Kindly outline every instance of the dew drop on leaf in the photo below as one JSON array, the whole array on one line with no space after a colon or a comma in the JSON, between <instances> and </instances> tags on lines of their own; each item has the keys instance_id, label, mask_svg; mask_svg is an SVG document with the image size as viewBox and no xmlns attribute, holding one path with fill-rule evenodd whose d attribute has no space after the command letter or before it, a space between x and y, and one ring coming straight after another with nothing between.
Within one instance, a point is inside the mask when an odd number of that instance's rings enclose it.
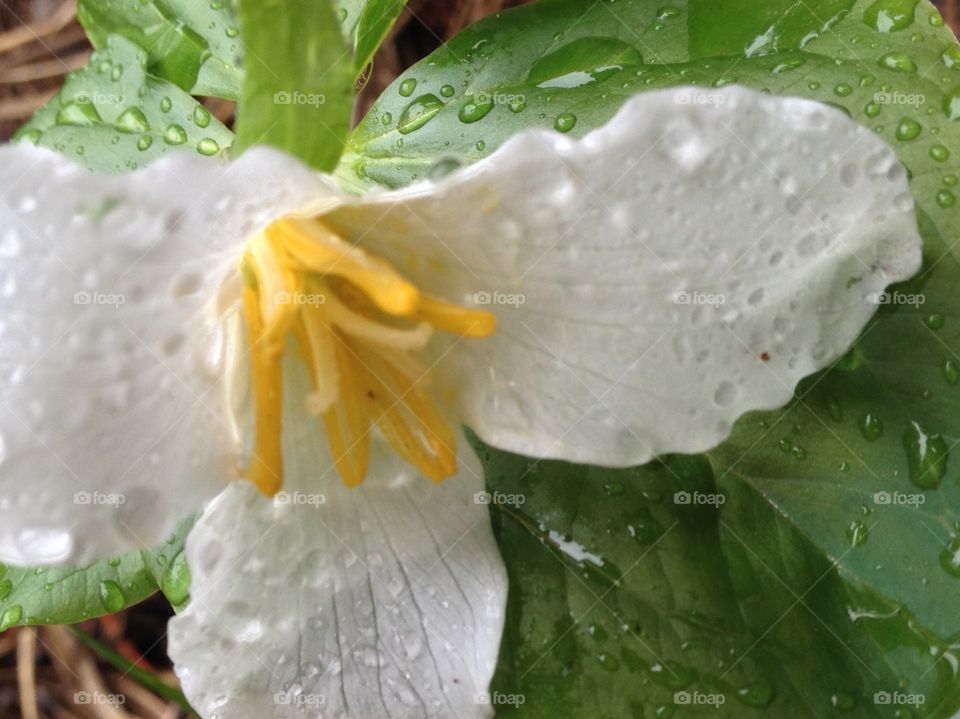
<instances>
[{"instance_id":1,"label":"dew drop on leaf","mask_svg":"<svg viewBox=\"0 0 960 719\"><path fill-rule=\"evenodd\" d=\"M185 553L181 551L166 568L161 578L161 589L171 603L176 606L184 603L189 596L190 578L190 573L187 565Z\"/></svg>"},{"instance_id":2,"label":"dew drop on leaf","mask_svg":"<svg viewBox=\"0 0 960 719\"><path fill-rule=\"evenodd\" d=\"M944 377L948 384L955 385L960 379L960 363L951 358L948 358L943 361L941 369Z\"/></svg>"},{"instance_id":3,"label":"dew drop on leaf","mask_svg":"<svg viewBox=\"0 0 960 719\"><path fill-rule=\"evenodd\" d=\"M577 120L576 116L571 113L560 113L555 119L553 128L559 132L565 133L570 131L575 127Z\"/></svg>"},{"instance_id":4,"label":"dew drop on leaf","mask_svg":"<svg viewBox=\"0 0 960 719\"><path fill-rule=\"evenodd\" d=\"M160 104L160 110L163 112L169 112L172 107L172 100L166 96L161 99Z\"/></svg>"},{"instance_id":5,"label":"dew drop on leaf","mask_svg":"<svg viewBox=\"0 0 960 719\"><path fill-rule=\"evenodd\" d=\"M890 52L883 55L878 61L880 66L890 71L905 73L911 73L917 70L916 64L904 53L900 52Z\"/></svg>"},{"instance_id":6,"label":"dew drop on leaf","mask_svg":"<svg viewBox=\"0 0 960 719\"><path fill-rule=\"evenodd\" d=\"M124 593L118 584L111 580L102 580L99 585L98 593L101 604L106 611L110 613L114 613L119 611L125 606L126 600Z\"/></svg>"},{"instance_id":7,"label":"dew drop on leaf","mask_svg":"<svg viewBox=\"0 0 960 719\"><path fill-rule=\"evenodd\" d=\"M851 547L860 547L867 541L869 532L868 528L862 521L856 520L850 523L846 530L846 535Z\"/></svg>"},{"instance_id":8,"label":"dew drop on leaf","mask_svg":"<svg viewBox=\"0 0 960 719\"><path fill-rule=\"evenodd\" d=\"M943 550L940 554L939 559L941 567L949 574L960 579L960 537L954 537Z\"/></svg>"},{"instance_id":9,"label":"dew drop on leaf","mask_svg":"<svg viewBox=\"0 0 960 719\"><path fill-rule=\"evenodd\" d=\"M172 124L167 127L163 134L164 142L170 145L177 145L185 143L187 140L187 134L183 127L177 124Z\"/></svg>"},{"instance_id":10,"label":"dew drop on leaf","mask_svg":"<svg viewBox=\"0 0 960 719\"><path fill-rule=\"evenodd\" d=\"M13 605L4 611L2 615L0 615L0 632L5 631L20 622L22 617L22 607L19 605Z\"/></svg>"},{"instance_id":11,"label":"dew drop on leaf","mask_svg":"<svg viewBox=\"0 0 960 719\"><path fill-rule=\"evenodd\" d=\"M412 95L417 85L417 80L413 78L407 78L400 83L398 90L399 94L403 97L408 97Z\"/></svg>"},{"instance_id":12,"label":"dew drop on leaf","mask_svg":"<svg viewBox=\"0 0 960 719\"><path fill-rule=\"evenodd\" d=\"M874 441L880 437L883 433L883 424L881 420L871 413L866 413L859 419L858 426L862 436L869 441Z\"/></svg>"},{"instance_id":13,"label":"dew drop on leaf","mask_svg":"<svg viewBox=\"0 0 960 719\"><path fill-rule=\"evenodd\" d=\"M146 116L141 109L134 107L130 107L123 111L117 119L114 124L117 129L129 133L137 133L149 131L150 126Z\"/></svg>"},{"instance_id":14,"label":"dew drop on leaf","mask_svg":"<svg viewBox=\"0 0 960 719\"><path fill-rule=\"evenodd\" d=\"M494 103L492 97L485 95L481 95L476 97L468 97L465 103L460 109L458 113L458 118L461 122L468 123L477 122L483 118L492 110Z\"/></svg>"},{"instance_id":15,"label":"dew drop on leaf","mask_svg":"<svg viewBox=\"0 0 960 719\"><path fill-rule=\"evenodd\" d=\"M399 133L407 134L419 129L432 119L444 106L442 101L433 94L428 93L413 100L402 112L398 124Z\"/></svg>"},{"instance_id":16,"label":"dew drop on leaf","mask_svg":"<svg viewBox=\"0 0 960 719\"><path fill-rule=\"evenodd\" d=\"M901 119L895 131L895 136L898 141L909 141L917 138L920 134L922 130L921 125L914 120L906 117Z\"/></svg>"},{"instance_id":17,"label":"dew drop on leaf","mask_svg":"<svg viewBox=\"0 0 960 719\"><path fill-rule=\"evenodd\" d=\"M197 145L197 150L201 155L210 156L215 155L220 149L219 145L213 138L202 138Z\"/></svg>"},{"instance_id":18,"label":"dew drop on leaf","mask_svg":"<svg viewBox=\"0 0 960 719\"><path fill-rule=\"evenodd\" d=\"M931 147L928 153L930 158L938 162L944 162L949 159L950 155L948 148L941 144L936 144Z\"/></svg>"},{"instance_id":19,"label":"dew drop on leaf","mask_svg":"<svg viewBox=\"0 0 960 719\"><path fill-rule=\"evenodd\" d=\"M875 30L882 33L895 32L903 30L910 26L914 21L914 12L918 0L877 0L866 9L863 18L865 23Z\"/></svg>"},{"instance_id":20,"label":"dew drop on leaf","mask_svg":"<svg viewBox=\"0 0 960 719\"><path fill-rule=\"evenodd\" d=\"M929 434L916 422L910 422L904 432L902 440L907 457L910 481L916 486L923 489L934 489L938 487L946 470L949 448L944 438L938 434Z\"/></svg>"},{"instance_id":21,"label":"dew drop on leaf","mask_svg":"<svg viewBox=\"0 0 960 719\"><path fill-rule=\"evenodd\" d=\"M771 704L775 696L775 686L769 681L765 679L761 679L736 689L736 695L738 700L747 706L759 708L766 708Z\"/></svg>"}]
</instances>

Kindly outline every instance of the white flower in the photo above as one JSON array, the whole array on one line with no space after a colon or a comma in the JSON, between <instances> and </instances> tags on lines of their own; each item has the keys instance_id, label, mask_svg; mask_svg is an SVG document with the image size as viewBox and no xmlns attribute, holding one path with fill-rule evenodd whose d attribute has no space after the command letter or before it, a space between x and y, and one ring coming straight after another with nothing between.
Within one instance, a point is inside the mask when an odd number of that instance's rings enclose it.
<instances>
[{"instance_id":1,"label":"white flower","mask_svg":"<svg viewBox=\"0 0 960 719\"><path fill-rule=\"evenodd\" d=\"M726 87L714 103L689 102L689 90L645 94L628 102L609 124L578 141L543 131L520 133L487 159L434 184L357 199L279 152L257 148L229 165L181 155L124 176L92 175L45 151L23 145L0 150L0 292L0 438L0 559L18 563L82 563L161 540L184 515L206 506L187 543L193 596L170 628L170 650L189 698L204 717L327 716L482 717L492 710L482 702L496 663L506 592L505 573L491 533L481 468L459 430L462 422L493 446L529 455L604 465L640 464L661 453L705 451L723 440L743 412L785 404L798 380L842 355L877 307L865 299L917 271L921 250L903 169L881 141L834 109Z\"/></svg>"}]
</instances>

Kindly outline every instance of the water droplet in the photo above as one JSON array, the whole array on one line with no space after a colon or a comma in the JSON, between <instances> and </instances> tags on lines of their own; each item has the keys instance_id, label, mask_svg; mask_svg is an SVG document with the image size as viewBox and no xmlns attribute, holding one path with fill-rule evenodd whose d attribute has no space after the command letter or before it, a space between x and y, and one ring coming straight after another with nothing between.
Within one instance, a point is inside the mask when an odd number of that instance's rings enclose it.
<instances>
[{"instance_id":1,"label":"water droplet","mask_svg":"<svg viewBox=\"0 0 960 719\"><path fill-rule=\"evenodd\" d=\"M340 22L344 22L347 18L349 13L346 8L340 7L337 11L337 17Z\"/></svg>"},{"instance_id":2,"label":"water droplet","mask_svg":"<svg viewBox=\"0 0 960 719\"><path fill-rule=\"evenodd\" d=\"M146 116L140 108L134 107L130 107L123 111L114 124L117 129L123 132L134 133L141 133L149 130L150 126Z\"/></svg>"},{"instance_id":3,"label":"water droplet","mask_svg":"<svg viewBox=\"0 0 960 719\"><path fill-rule=\"evenodd\" d=\"M634 47L621 40L609 37L581 37L540 58L529 70L527 81L541 88L573 88L604 80L614 75L627 66L635 66L643 64L642 54Z\"/></svg>"},{"instance_id":4,"label":"water droplet","mask_svg":"<svg viewBox=\"0 0 960 719\"><path fill-rule=\"evenodd\" d=\"M859 419L858 426L863 437L867 440L872 442L879 438L883 432L883 424L881 420L871 413L866 413Z\"/></svg>"},{"instance_id":5,"label":"water droplet","mask_svg":"<svg viewBox=\"0 0 960 719\"><path fill-rule=\"evenodd\" d=\"M947 359L943 361L941 368L943 375L948 384L955 385L960 379L960 363L953 359Z\"/></svg>"},{"instance_id":6,"label":"water droplet","mask_svg":"<svg viewBox=\"0 0 960 719\"><path fill-rule=\"evenodd\" d=\"M924 318L924 323L931 329L936 331L944 327L945 319L944 315L937 313L933 313Z\"/></svg>"},{"instance_id":7,"label":"water droplet","mask_svg":"<svg viewBox=\"0 0 960 719\"><path fill-rule=\"evenodd\" d=\"M126 597L118 584L111 580L102 580L99 585L99 595L100 601L105 610L110 613L114 613L120 611L126 605Z\"/></svg>"},{"instance_id":8,"label":"water droplet","mask_svg":"<svg viewBox=\"0 0 960 719\"><path fill-rule=\"evenodd\" d=\"M21 621L22 615L22 607L19 605L13 605L6 610L0 617L0 632L4 631L17 624Z\"/></svg>"},{"instance_id":9,"label":"water droplet","mask_svg":"<svg viewBox=\"0 0 960 719\"><path fill-rule=\"evenodd\" d=\"M955 195L949 190L945 189L942 189L936 193L936 200L938 205L943 208L948 208L954 205L956 201Z\"/></svg>"},{"instance_id":10,"label":"water droplet","mask_svg":"<svg viewBox=\"0 0 960 719\"><path fill-rule=\"evenodd\" d=\"M220 149L219 145L213 138L203 138L198 142L197 147L198 153L207 156L215 155Z\"/></svg>"},{"instance_id":11,"label":"water droplet","mask_svg":"<svg viewBox=\"0 0 960 719\"><path fill-rule=\"evenodd\" d=\"M960 578L960 537L954 537L948 544L940 554L939 559L941 567L948 573L955 577Z\"/></svg>"},{"instance_id":12,"label":"water droplet","mask_svg":"<svg viewBox=\"0 0 960 719\"><path fill-rule=\"evenodd\" d=\"M521 96L517 96L508 100L508 109L513 113L519 113L523 111L526 107L526 103L525 98Z\"/></svg>"},{"instance_id":13,"label":"water droplet","mask_svg":"<svg viewBox=\"0 0 960 719\"><path fill-rule=\"evenodd\" d=\"M172 100L166 96L161 99L159 108L163 112L169 112L172 108Z\"/></svg>"},{"instance_id":14,"label":"water droplet","mask_svg":"<svg viewBox=\"0 0 960 719\"><path fill-rule=\"evenodd\" d=\"M880 114L882 106L872 101L865 106L864 111L867 117L873 118Z\"/></svg>"},{"instance_id":15,"label":"water droplet","mask_svg":"<svg viewBox=\"0 0 960 719\"><path fill-rule=\"evenodd\" d=\"M841 97L845 97L850 95L853 91L853 88L849 84L845 83L840 83L835 86L833 91L837 95Z\"/></svg>"},{"instance_id":16,"label":"water droplet","mask_svg":"<svg viewBox=\"0 0 960 719\"><path fill-rule=\"evenodd\" d=\"M417 80L413 78L405 78L400 84L398 90L399 94L403 97L408 97L412 95L417 85Z\"/></svg>"},{"instance_id":17,"label":"water droplet","mask_svg":"<svg viewBox=\"0 0 960 719\"><path fill-rule=\"evenodd\" d=\"M560 113L555 119L553 128L559 132L566 133L573 129L577 121L577 117L571 113Z\"/></svg>"},{"instance_id":18,"label":"water droplet","mask_svg":"<svg viewBox=\"0 0 960 719\"><path fill-rule=\"evenodd\" d=\"M148 135L144 135L137 139L137 147L139 151L144 151L150 148L153 142L152 136Z\"/></svg>"},{"instance_id":19,"label":"water droplet","mask_svg":"<svg viewBox=\"0 0 960 719\"><path fill-rule=\"evenodd\" d=\"M914 21L914 11L918 0L877 0L865 10L863 18L864 22L878 32L884 33L901 31L910 26Z\"/></svg>"},{"instance_id":20,"label":"water droplet","mask_svg":"<svg viewBox=\"0 0 960 719\"><path fill-rule=\"evenodd\" d=\"M946 115L950 120L956 120L960 119L960 86L959 86L944 94L943 108Z\"/></svg>"},{"instance_id":21,"label":"water droplet","mask_svg":"<svg viewBox=\"0 0 960 719\"><path fill-rule=\"evenodd\" d=\"M931 147L928 153L930 158L938 162L944 162L949 159L950 155L948 148L941 144L936 144Z\"/></svg>"},{"instance_id":22,"label":"water droplet","mask_svg":"<svg viewBox=\"0 0 960 719\"><path fill-rule=\"evenodd\" d=\"M739 701L750 707L765 708L771 704L775 696L775 687L771 682L765 679L760 679L736 690L736 695Z\"/></svg>"},{"instance_id":23,"label":"water droplet","mask_svg":"<svg viewBox=\"0 0 960 719\"><path fill-rule=\"evenodd\" d=\"M794 458L799 461L802 461L806 459L807 453L805 449L799 445L795 445L792 449L791 452Z\"/></svg>"},{"instance_id":24,"label":"water droplet","mask_svg":"<svg viewBox=\"0 0 960 719\"><path fill-rule=\"evenodd\" d=\"M417 130L428 122L444 107L443 102L436 96L428 93L415 99L403 110L398 123L398 129L400 133L407 134Z\"/></svg>"},{"instance_id":25,"label":"water droplet","mask_svg":"<svg viewBox=\"0 0 960 719\"><path fill-rule=\"evenodd\" d=\"M194 110L193 115L193 122L199 127L204 128L209 125L211 117L210 113L203 107L198 105Z\"/></svg>"},{"instance_id":26,"label":"water droplet","mask_svg":"<svg viewBox=\"0 0 960 719\"><path fill-rule=\"evenodd\" d=\"M85 99L69 103L60 108L56 117L56 123L60 125L80 126L85 127L102 123L102 119L91 102Z\"/></svg>"},{"instance_id":27,"label":"water droplet","mask_svg":"<svg viewBox=\"0 0 960 719\"><path fill-rule=\"evenodd\" d=\"M185 553L181 551L166 568L161 579L161 589L173 606L181 605L188 599L190 584L190 573L187 565Z\"/></svg>"},{"instance_id":28,"label":"water droplet","mask_svg":"<svg viewBox=\"0 0 960 719\"><path fill-rule=\"evenodd\" d=\"M846 530L846 535L851 547L857 547L861 546L867 541L869 532L868 527L862 522L858 520L850 522Z\"/></svg>"},{"instance_id":29,"label":"water droplet","mask_svg":"<svg viewBox=\"0 0 960 719\"><path fill-rule=\"evenodd\" d=\"M440 93L442 97L447 98L452 97L455 93L455 89L452 85L446 84L440 88Z\"/></svg>"},{"instance_id":30,"label":"water droplet","mask_svg":"<svg viewBox=\"0 0 960 719\"><path fill-rule=\"evenodd\" d=\"M657 10L657 19L661 21L665 21L682 15L680 9L672 6L663 6Z\"/></svg>"},{"instance_id":31,"label":"water droplet","mask_svg":"<svg viewBox=\"0 0 960 719\"><path fill-rule=\"evenodd\" d=\"M894 72L909 73L915 72L917 68L915 64L905 53L899 52L890 52L883 55L878 62L881 67Z\"/></svg>"},{"instance_id":32,"label":"water droplet","mask_svg":"<svg viewBox=\"0 0 960 719\"><path fill-rule=\"evenodd\" d=\"M479 140L476 144L475 146L477 150L482 152L485 148L485 141L481 140Z\"/></svg>"},{"instance_id":33,"label":"water droplet","mask_svg":"<svg viewBox=\"0 0 960 719\"><path fill-rule=\"evenodd\" d=\"M163 137L164 142L171 145L177 145L185 143L187 140L187 134L183 127L177 124L171 124L164 130Z\"/></svg>"},{"instance_id":34,"label":"water droplet","mask_svg":"<svg viewBox=\"0 0 960 719\"><path fill-rule=\"evenodd\" d=\"M792 58L778 64L773 68L772 73L775 74L779 74L796 69L804 65L806 61L804 57L795 57L797 58Z\"/></svg>"},{"instance_id":35,"label":"water droplet","mask_svg":"<svg viewBox=\"0 0 960 719\"><path fill-rule=\"evenodd\" d=\"M480 95L475 97L469 96L461 107L458 113L458 117L461 122L468 123L476 122L482 119L492 110L494 103L492 97L487 95Z\"/></svg>"},{"instance_id":36,"label":"water droplet","mask_svg":"<svg viewBox=\"0 0 960 719\"><path fill-rule=\"evenodd\" d=\"M828 412L833 420L837 422L841 422L843 417L842 408L840 404L836 398L830 396L826 398L826 404Z\"/></svg>"},{"instance_id":37,"label":"water droplet","mask_svg":"<svg viewBox=\"0 0 960 719\"><path fill-rule=\"evenodd\" d=\"M923 489L934 489L938 487L945 472L948 458L948 445L942 436L938 434L929 434L916 422L910 422L904 432L902 440L907 456L910 480L916 486Z\"/></svg>"},{"instance_id":38,"label":"water droplet","mask_svg":"<svg viewBox=\"0 0 960 719\"><path fill-rule=\"evenodd\" d=\"M225 35L229 38L237 38L240 34L240 29L235 26L231 26L225 29Z\"/></svg>"},{"instance_id":39,"label":"water droplet","mask_svg":"<svg viewBox=\"0 0 960 719\"><path fill-rule=\"evenodd\" d=\"M904 117L900 121L895 131L895 137L901 141L909 141L914 139L919 136L922 130L921 125L911 118Z\"/></svg>"}]
</instances>

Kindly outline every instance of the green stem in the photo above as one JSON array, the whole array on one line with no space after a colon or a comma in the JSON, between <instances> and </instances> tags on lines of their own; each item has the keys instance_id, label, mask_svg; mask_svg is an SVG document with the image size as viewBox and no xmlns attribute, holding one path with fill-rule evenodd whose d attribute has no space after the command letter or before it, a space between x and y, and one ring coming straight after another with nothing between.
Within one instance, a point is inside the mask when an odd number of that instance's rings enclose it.
<instances>
[{"instance_id":1,"label":"green stem","mask_svg":"<svg viewBox=\"0 0 960 719\"><path fill-rule=\"evenodd\" d=\"M130 677L162 698L176 704L190 716L197 717L196 713L180 690L165 683L152 673L137 666L111 648L101 642L90 634L75 626L69 627L80 641L102 659L125 675Z\"/></svg>"}]
</instances>

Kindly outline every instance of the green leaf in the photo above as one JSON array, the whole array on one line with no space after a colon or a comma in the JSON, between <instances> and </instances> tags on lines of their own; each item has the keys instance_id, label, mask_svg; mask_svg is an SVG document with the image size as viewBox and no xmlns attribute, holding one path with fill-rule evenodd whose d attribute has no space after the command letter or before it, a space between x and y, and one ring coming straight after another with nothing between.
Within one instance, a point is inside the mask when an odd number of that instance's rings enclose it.
<instances>
[{"instance_id":1,"label":"green leaf","mask_svg":"<svg viewBox=\"0 0 960 719\"><path fill-rule=\"evenodd\" d=\"M351 54L342 37L331 0L292 3L281 0L241 0L240 7L246 58L245 74L238 115L238 148L245 149L255 144L268 144L281 148L320 170L331 170L336 164L347 136L352 108L354 79Z\"/></svg>"},{"instance_id":2,"label":"green leaf","mask_svg":"<svg viewBox=\"0 0 960 719\"><path fill-rule=\"evenodd\" d=\"M491 698L500 717L590 716L599 719L669 716L755 717L768 716L803 719L830 715L839 709L851 717L886 717L888 707L874 703L876 693L923 696L923 716L947 716L958 704L958 688L948 661L936 661L951 644L918 624L911 614L868 585L852 581L753 487L730 476L718 483L704 458L672 456L637 469L613 470L531 460L480 447L493 500L492 517L508 568L510 587L505 634ZM686 505L676 494L692 497Z\"/></svg>"},{"instance_id":3,"label":"green leaf","mask_svg":"<svg viewBox=\"0 0 960 719\"><path fill-rule=\"evenodd\" d=\"M368 64L406 5L406 0L338 0L337 4L338 12L347 41L354 47L353 67L355 74L359 74Z\"/></svg>"},{"instance_id":4,"label":"green leaf","mask_svg":"<svg viewBox=\"0 0 960 719\"><path fill-rule=\"evenodd\" d=\"M229 147L233 140L232 134L191 96L175 85L147 74L145 52L119 35L108 36L104 49L94 52L87 66L69 76L60 92L35 114L33 118L17 133L17 138L55 150L95 170L106 171L131 170L143 166L169 152L187 150L211 156Z\"/></svg>"},{"instance_id":5,"label":"green leaf","mask_svg":"<svg viewBox=\"0 0 960 719\"><path fill-rule=\"evenodd\" d=\"M147 71L154 76L168 80L191 94L216 96L234 99L238 97L242 78L241 63L242 49L236 10L232 1L217 0L198 2L187 0L79 0L78 16L94 46L99 49L106 48L110 35L118 33L145 50L148 54Z\"/></svg>"},{"instance_id":6,"label":"green leaf","mask_svg":"<svg viewBox=\"0 0 960 719\"><path fill-rule=\"evenodd\" d=\"M430 175L433 167L476 162L523 128L553 126L579 137L607 121L625 100L639 92L689 83L706 87L737 83L776 93L812 98L839 108L886 139L909 170L925 242L925 266L917 280L897 288L844 362L804 382L790 408L743 417L730 441L703 460L672 460L621 473L549 463L533 464L487 452L489 488L528 497L520 510L498 511L499 539L512 581L508 625L496 686L500 692L525 695L521 715L655 716L679 709L649 667L671 661L690 690L732 692L723 707L686 707L683 712L749 717L737 693L769 695L774 716L822 716L840 708L855 716L892 716L875 692L923 695L923 707L899 707L927 717L950 716L960 705L954 667L958 627L954 605L960 585L960 463L951 453L960 438L960 331L957 188L960 171L960 49L931 4L909 0L785 2L594 3L548 0L478 23L399 78L356 129L337 172L345 186L401 186ZM684 524L683 509L642 495L662 487L723 492L728 501L714 515L704 510ZM640 533L650 516L661 530L680 522L640 563L623 531ZM579 546L604 564L577 566L558 567L557 550ZM603 487L620 481L626 490L613 501L604 500ZM584 628L605 618L600 643ZM637 616L649 635L621 630ZM692 462L703 469L690 473L675 462ZM784 338L771 337L771 354Z\"/></svg>"},{"instance_id":7,"label":"green leaf","mask_svg":"<svg viewBox=\"0 0 960 719\"><path fill-rule=\"evenodd\" d=\"M183 553L184 542L193 522L192 518L185 521L163 546L151 551L131 552L110 560L104 560L83 568L21 568L0 566L0 632L17 625L67 624L117 612L145 599L162 587L169 598L168 588L173 587L179 591L177 567L184 566Z\"/></svg>"}]
</instances>

